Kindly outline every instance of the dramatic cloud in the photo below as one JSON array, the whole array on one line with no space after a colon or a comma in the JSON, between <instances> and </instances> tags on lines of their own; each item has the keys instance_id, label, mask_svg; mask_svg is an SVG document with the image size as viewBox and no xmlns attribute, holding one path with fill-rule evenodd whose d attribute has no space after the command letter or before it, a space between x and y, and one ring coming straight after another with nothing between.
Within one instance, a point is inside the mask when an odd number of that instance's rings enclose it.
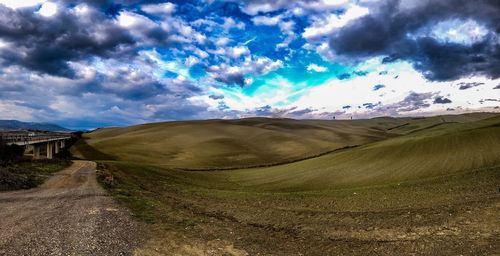
<instances>
[{"instance_id":1,"label":"dramatic cloud","mask_svg":"<svg viewBox=\"0 0 500 256\"><path fill-rule=\"evenodd\" d=\"M434 104L448 104L453 102L449 99L441 96L437 97L434 100Z\"/></svg>"},{"instance_id":2,"label":"dramatic cloud","mask_svg":"<svg viewBox=\"0 0 500 256\"><path fill-rule=\"evenodd\" d=\"M500 87L500 6L497 0L468 1L464 0L413 1L409 0L247 0L169 1L147 0L24 0L0 0L0 118L55 122L73 128L93 128L101 126L125 125L155 121L259 116L301 118L367 118L384 115L397 116L464 112L477 110L498 111L498 102L494 97Z\"/></svg>"},{"instance_id":3,"label":"dramatic cloud","mask_svg":"<svg viewBox=\"0 0 500 256\"><path fill-rule=\"evenodd\" d=\"M323 15L313 16L313 21L312 25L306 28L302 34L305 39L310 40L316 40L329 35L338 29L344 26L351 21L359 18L368 14L370 9L363 7L358 6L354 6L347 9L345 13L339 15L339 14L332 13L327 15Z\"/></svg>"},{"instance_id":4,"label":"dramatic cloud","mask_svg":"<svg viewBox=\"0 0 500 256\"><path fill-rule=\"evenodd\" d=\"M409 112L426 108L430 107L432 105L428 102L435 96L435 93L418 93L412 92L407 96L403 100L396 103L384 105L380 103L373 105L373 104L366 108L373 109L380 112L390 115L398 115L405 112Z\"/></svg>"},{"instance_id":5,"label":"dramatic cloud","mask_svg":"<svg viewBox=\"0 0 500 256\"><path fill-rule=\"evenodd\" d=\"M210 95L209 98L215 100L217 100L224 99L224 95Z\"/></svg>"},{"instance_id":6,"label":"dramatic cloud","mask_svg":"<svg viewBox=\"0 0 500 256\"><path fill-rule=\"evenodd\" d=\"M479 86L485 84L483 83L475 82L471 82L467 83L463 82L458 84L460 90L464 90Z\"/></svg>"},{"instance_id":7,"label":"dramatic cloud","mask_svg":"<svg viewBox=\"0 0 500 256\"><path fill-rule=\"evenodd\" d=\"M348 79L352 76L351 75L347 73L344 73L337 76L337 77L339 80L343 80Z\"/></svg>"},{"instance_id":8,"label":"dramatic cloud","mask_svg":"<svg viewBox=\"0 0 500 256\"><path fill-rule=\"evenodd\" d=\"M2 65L19 65L40 72L59 76L72 77L76 75L69 62L92 56L99 56L107 58L122 55L127 55L129 48L135 42L127 30L122 28L104 14L86 6L78 6L72 9L65 9L61 8L51 17L45 17L28 9L13 9L0 5L0 37L5 45L5 47L0 48L0 56ZM95 26L96 22L100 26Z\"/></svg>"},{"instance_id":9,"label":"dramatic cloud","mask_svg":"<svg viewBox=\"0 0 500 256\"><path fill-rule=\"evenodd\" d=\"M148 13L159 15L168 15L172 14L175 10L176 8L175 4L174 4L167 2L168 3L155 4L151 4L145 5L141 7L142 10Z\"/></svg>"},{"instance_id":10,"label":"dramatic cloud","mask_svg":"<svg viewBox=\"0 0 500 256\"><path fill-rule=\"evenodd\" d=\"M388 56L387 62L399 59L410 61L416 69L423 73L425 77L431 80L452 80L472 75L482 75L495 79L500 77L500 43L499 39L500 23L498 19L500 15L500 6L497 0L482 0L478 1L458 0L420 1L416 2L407 0L378 1L370 10L370 13L331 33L330 46L335 54L349 58L363 58L375 56Z\"/></svg>"},{"instance_id":11,"label":"dramatic cloud","mask_svg":"<svg viewBox=\"0 0 500 256\"><path fill-rule=\"evenodd\" d=\"M253 59L249 57L244 60L240 65L236 66L230 66L225 64L215 65L208 68L207 70L215 80L224 83L231 85L236 85L243 86L247 85L252 82L247 77L247 75L258 75L256 76L264 75L281 67L283 64L281 60L274 61L266 57L260 57L256 59Z\"/></svg>"},{"instance_id":12,"label":"dramatic cloud","mask_svg":"<svg viewBox=\"0 0 500 256\"><path fill-rule=\"evenodd\" d=\"M377 91L381 89L385 88L385 85L381 84L378 84L374 86L373 89L375 91Z\"/></svg>"}]
</instances>

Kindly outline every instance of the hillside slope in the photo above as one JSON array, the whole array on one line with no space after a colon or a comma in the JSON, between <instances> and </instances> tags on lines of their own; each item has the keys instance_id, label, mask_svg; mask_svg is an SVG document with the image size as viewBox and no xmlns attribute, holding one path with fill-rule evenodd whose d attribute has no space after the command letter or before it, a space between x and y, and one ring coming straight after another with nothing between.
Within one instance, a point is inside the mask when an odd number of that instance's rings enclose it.
<instances>
[{"instance_id":1,"label":"hillside slope","mask_svg":"<svg viewBox=\"0 0 500 256\"><path fill-rule=\"evenodd\" d=\"M475 113L462 115L421 118L395 118L385 117L366 120L303 120L256 118L236 120L215 120L157 123L120 128L112 128L100 129L85 135L85 140L73 147L73 153L78 157L94 160L117 160L158 165L163 167L189 169L214 169L237 168L270 165L291 162L316 156L349 146L361 145L427 129L455 123L461 125L497 115L490 113Z\"/></svg>"},{"instance_id":2,"label":"hillside slope","mask_svg":"<svg viewBox=\"0 0 500 256\"><path fill-rule=\"evenodd\" d=\"M463 124L451 123L432 127L402 136L315 158L294 163L265 168L257 168L244 170L226 171L215 173L222 180L227 180L239 187L255 190L299 191L308 190L335 189L346 187L379 185L452 174L500 165L500 116L471 123Z\"/></svg>"},{"instance_id":3,"label":"hillside slope","mask_svg":"<svg viewBox=\"0 0 500 256\"><path fill-rule=\"evenodd\" d=\"M256 118L237 120L218 120L160 123L135 126L124 128L101 129L85 135L86 140L74 149L75 153L91 159L101 159L103 154L117 160L146 163L169 167L198 169L243 167L272 164L296 160L312 156L347 146L353 146L383 139L390 135L382 129L354 123L327 121L302 121L286 119L272 119ZM91 152L84 143L101 152Z\"/></svg>"},{"instance_id":4,"label":"hillside slope","mask_svg":"<svg viewBox=\"0 0 500 256\"><path fill-rule=\"evenodd\" d=\"M186 249L195 248L199 253L228 249L233 254L237 250L250 255L292 255L302 251L306 255L364 255L368 251L383 255L441 254L450 255L490 255L498 251L499 223L498 225L500 165L500 116L475 114L445 117L415 118L379 118L367 120L339 121L304 121L259 119L224 121L181 122L146 125L119 129L104 129L91 133L77 148L86 154L115 161L103 161L99 164L103 179L114 176L114 183L105 186L117 200L129 207L134 216L147 223L153 223L149 242L138 250L139 255L189 255ZM227 156L236 156L242 152L253 152L246 148L242 151L227 149L226 144L218 144L217 149L224 153L192 164L167 155L163 158L161 149L172 150L174 140L182 150L201 158L198 142L225 136L239 145L252 145L263 152L254 159L262 162L268 159L265 154L270 146L281 141L264 136L248 139L251 135L261 133L265 135L280 135L304 146L306 140L314 140L333 145L347 144L367 140L366 145L344 149L306 160L269 167L216 171L187 171L169 167L173 159L187 167L215 165L219 168L242 162L227 162ZM140 139L151 139L147 136L156 136L158 148L150 151ZM141 162L133 154L139 150L144 150ZM296 148L283 146L292 154ZM175 136L184 136L182 141Z\"/></svg>"}]
</instances>

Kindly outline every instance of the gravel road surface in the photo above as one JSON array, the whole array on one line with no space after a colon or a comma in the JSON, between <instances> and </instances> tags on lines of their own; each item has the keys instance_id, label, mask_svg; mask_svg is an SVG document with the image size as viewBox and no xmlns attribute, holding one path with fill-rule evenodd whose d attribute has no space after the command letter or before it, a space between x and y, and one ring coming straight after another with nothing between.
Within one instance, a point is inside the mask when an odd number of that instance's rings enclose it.
<instances>
[{"instance_id":1,"label":"gravel road surface","mask_svg":"<svg viewBox=\"0 0 500 256\"><path fill-rule=\"evenodd\" d=\"M75 161L72 166L56 174L50 178L40 187L29 190L0 193L0 255L133 255L134 248L139 244L139 225L130 219L128 212L116 204L110 196L97 184L95 174L96 163L85 161Z\"/></svg>"}]
</instances>

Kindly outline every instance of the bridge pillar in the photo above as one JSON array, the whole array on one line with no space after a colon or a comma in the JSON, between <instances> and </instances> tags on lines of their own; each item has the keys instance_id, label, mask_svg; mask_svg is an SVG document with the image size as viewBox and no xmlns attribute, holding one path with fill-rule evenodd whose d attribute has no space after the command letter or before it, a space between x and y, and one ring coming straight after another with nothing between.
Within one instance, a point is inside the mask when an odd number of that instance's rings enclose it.
<instances>
[{"instance_id":1,"label":"bridge pillar","mask_svg":"<svg viewBox=\"0 0 500 256\"><path fill-rule=\"evenodd\" d=\"M55 141L54 144L55 155L56 154L58 154L60 149L60 145L59 141Z\"/></svg>"},{"instance_id":2,"label":"bridge pillar","mask_svg":"<svg viewBox=\"0 0 500 256\"><path fill-rule=\"evenodd\" d=\"M39 159L41 158L40 153L41 146L40 145L34 144L33 147L33 158L35 159Z\"/></svg>"},{"instance_id":3,"label":"bridge pillar","mask_svg":"<svg viewBox=\"0 0 500 256\"><path fill-rule=\"evenodd\" d=\"M67 140L62 140L61 143L61 148L65 148L65 141Z\"/></svg>"},{"instance_id":4,"label":"bridge pillar","mask_svg":"<svg viewBox=\"0 0 500 256\"><path fill-rule=\"evenodd\" d=\"M54 145L53 143L49 141L48 143L47 141L47 159L53 159Z\"/></svg>"}]
</instances>

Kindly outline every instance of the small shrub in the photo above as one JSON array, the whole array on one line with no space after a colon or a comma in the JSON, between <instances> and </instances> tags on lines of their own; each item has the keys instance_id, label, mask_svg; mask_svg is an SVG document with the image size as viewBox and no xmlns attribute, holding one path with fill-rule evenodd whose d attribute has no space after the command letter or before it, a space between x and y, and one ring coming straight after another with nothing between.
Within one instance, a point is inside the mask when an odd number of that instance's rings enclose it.
<instances>
[{"instance_id":1,"label":"small shrub","mask_svg":"<svg viewBox=\"0 0 500 256\"><path fill-rule=\"evenodd\" d=\"M98 165L97 172L96 171L97 178L100 183L107 188L113 188L116 184L115 178L114 177L112 173L108 170L104 164L99 163Z\"/></svg>"}]
</instances>

